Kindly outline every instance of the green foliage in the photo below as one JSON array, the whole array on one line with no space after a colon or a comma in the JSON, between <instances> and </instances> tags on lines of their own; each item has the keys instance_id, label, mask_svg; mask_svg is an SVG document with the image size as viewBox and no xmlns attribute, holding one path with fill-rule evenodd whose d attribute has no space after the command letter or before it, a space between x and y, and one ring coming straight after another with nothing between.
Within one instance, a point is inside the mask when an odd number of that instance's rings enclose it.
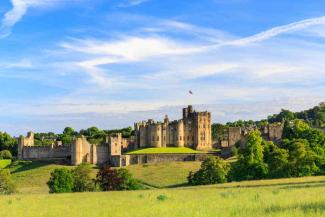
<instances>
[{"instance_id":1,"label":"green foliage","mask_svg":"<svg viewBox=\"0 0 325 217\"><path fill-rule=\"evenodd\" d=\"M105 166L98 171L96 178L96 182L100 187L103 191L120 190L132 190L141 189L142 186L141 186L137 180L133 179L132 175L128 172L128 170L122 168L118 169L113 169L109 167Z\"/></svg>"},{"instance_id":2,"label":"green foliage","mask_svg":"<svg viewBox=\"0 0 325 217\"><path fill-rule=\"evenodd\" d=\"M0 151L3 150L9 150L12 154L16 155L17 154L17 150L18 144L16 139L10 136L10 135L5 132L0 132Z\"/></svg>"},{"instance_id":3,"label":"green foliage","mask_svg":"<svg viewBox=\"0 0 325 217\"><path fill-rule=\"evenodd\" d=\"M190 172L188 178L188 183L191 185L205 185L219 183L223 183L227 181L227 175L230 169L229 165L222 159L218 157L210 157L208 158L202 162L201 167L196 173Z\"/></svg>"},{"instance_id":4,"label":"green foliage","mask_svg":"<svg viewBox=\"0 0 325 217\"><path fill-rule=\"evenodd\" d=\"M70 170L69 170L65 168L56 168L51 174L50 179L47 183L48 186L50 190L50 193L62 193L73 192L74 184L74 178Z\"/></svg>"},{"instance_id":5,"label":"green foliage","mask_svg":"<svg viewBox=\"0 0 325 217\"><path fill-rule=\"evenodd\" d=\"M284 145L289 151L289 159L288 170L290 174L291 177L296 177L309 176L314 175L319 172L319 168L317 166L315 161L317 157L315 153L309 148L308 142L307 140L299 139L295 139L291 141L284 141Z\"/></svg>"},{"instance_id":6,"label":"green foliage","mask_svg":"<svg viewBox=\"0 0 325 217\"><path fill-rule=\"evenodd\" d=\"M74 169L73 169L72 173L74 181L73 192L77 192L94 191L95 189L95 185L93 180L91 176L92 169L91 165L87 164L80 164Z\"/></svg>"},{"instance_id":7,"label":"green foliage","mask_svg":"<svg viewBox=\"0 0 325 217\"><path fill-rule=\"evenodd\" d=\"M264 157L263 152L262 140L261 133L257 130L250 133L245 144L245 148L240 150L238 156L238 161L233 164L231 170L231 179L237 181L244 180L248 180L261 179L266 177L268 173L268 166L264 163L263 158Z\"/></svg>"},{"instance_id":8,"label":"green foliage","mask_svg":"<svg viewBox=\"0 0 325 217\"><path fill-rule=\"evenodd\" d=\"M163 201L167 200L167 196L165 195L161 195L157 196L157 198L158 201Z\"/></svg>"},{"instance_id":9,"label":"green foliage","mask_svg":"<svg viewBox=\"0 0 325 217\"><path fill-rule=\"evenodd\" d=\"M13 181L12 180L10 172L8 169L0 169L0 195L3 194L10 194L16 192L16 187Z\"/></svg>"},{"instance_id":10,"label":"green foliage","mask_svg":"<svg viewBox=\"0 0 325 217\"><path fill-rule=\"evenodd\" d=\"M277 146L272 142L264 142L264 162L268 165L269 171L268 177L273 178L280 178L289 177L290 175L289 171L288 170L289 164L288 166L289 159L289 155L288 150L280 148Z\"/></svg>"},{"instance_id":11,"label":"green foliage","mask_svg":"<svg viewBox=\"0 0 325 217\"><path fill-rule=\"evenodd\" d=\"M11 152L8 150L3 150L1 151L0 152L0 159L12 159L13 158Z\"/></svg>"}]
</instances>

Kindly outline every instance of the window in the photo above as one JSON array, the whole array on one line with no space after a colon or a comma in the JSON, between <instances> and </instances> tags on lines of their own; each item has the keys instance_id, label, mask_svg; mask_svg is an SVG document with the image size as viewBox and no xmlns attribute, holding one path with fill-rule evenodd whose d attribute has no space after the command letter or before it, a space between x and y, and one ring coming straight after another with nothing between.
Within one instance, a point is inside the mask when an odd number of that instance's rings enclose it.
<instances>
[{"instance_id":1,"label":"window","mask_svg":"<svg viewBox=\"0 0 325 217\"><path fill-rule=\"evenodd\" d=\"M159 136L157 136L157 141L159 141Z\"/></svg>"},{"instance_id":2,"label":"window","mask_svg":"<svg viewBox=\"0 0 325 217\"><path fill-rule=\"evenodd\" d=\"M152 141L155 141L155 137L153 135L152 137Z\"/></svg>"},{"instance_id":3,"label":"window","mask_svg":"<svg viewBox=\"0 0 325 217\"><path fill-rule=\"evenodd\" d=\"M182 140L182 136L180 136L180 140Z\"/></svg>"}]
</instances>

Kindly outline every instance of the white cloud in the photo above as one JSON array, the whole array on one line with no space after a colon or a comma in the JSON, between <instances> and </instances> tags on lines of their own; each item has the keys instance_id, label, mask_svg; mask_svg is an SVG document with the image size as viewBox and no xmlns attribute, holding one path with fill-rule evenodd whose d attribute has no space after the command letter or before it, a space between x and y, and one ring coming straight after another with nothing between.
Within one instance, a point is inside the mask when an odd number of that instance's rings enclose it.
<instances>
[{"instance_id":1,"label":"white cloud","mask_svg":"<svg viewBox=\"0 0 325 217\"><path fill-rule=\"evenodd\" d=\"M148 1L150 0L125 0L125 1L117 6L122 7L130 7L139 5Z\"/></svg>"},{"instance_id":2,"label":"white cloud","mask_svg":"<svg viewBox=\"0 0 325 217\"><path fill-rule=\"evenodd\" d=\"M311 26L321 25L325 25L325 16L320 17L308 19L307 19L300 21L281 26L275 27L265 31L252 36L240 39L227 42L220 45L224 46L230 45L237 46L235 45L241 46L253 43L264 41L282 34L295 31L304 29Z\"/></svg>"}]
</instances>

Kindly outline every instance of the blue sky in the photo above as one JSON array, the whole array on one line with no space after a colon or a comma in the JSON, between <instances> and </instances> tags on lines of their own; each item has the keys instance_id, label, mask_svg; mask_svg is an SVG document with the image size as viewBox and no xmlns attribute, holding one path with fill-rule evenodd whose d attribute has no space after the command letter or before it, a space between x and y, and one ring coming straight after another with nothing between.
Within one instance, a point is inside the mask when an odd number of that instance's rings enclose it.
<instances>
[{"instance_id":1,"label":"blue sky","mask_svg":"<svg viewBox=\"0 0 325 217\"><path fill-rule=\"evenodd\" d=\"M298 1L284 0L261 1L257 0L166 0L162 1L154 0L0 0L0 130L9 132L16 135L23 134L28 130L60 132L66 125L79 129L95 125L105 129L132 125L136 121L149 118L161 119L165 113L170 114L171 118L180 118L180 108L187 104L192 104L197 108L212 111L214 122L223 122L241 119L261 119L284 108L295 110L306 109L325 100L325 3L320 0L302 0ZM187 93L192 89L193 95Z\"/></svg>"}]
</instances>

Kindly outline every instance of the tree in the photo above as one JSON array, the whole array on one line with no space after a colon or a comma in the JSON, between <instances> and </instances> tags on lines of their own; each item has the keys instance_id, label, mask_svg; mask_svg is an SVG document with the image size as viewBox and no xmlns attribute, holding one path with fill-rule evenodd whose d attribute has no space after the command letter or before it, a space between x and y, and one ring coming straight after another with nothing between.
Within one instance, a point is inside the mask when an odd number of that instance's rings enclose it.
<instances>
[{"instance_id":1,"label":"tree","mask_svg":"<svg viewBox=\"0 0 325 217\"><path fill-rule=\"evenodd\" d=\"M257 130L250 133L245 144L243 149L239 150L238 161L233 164L231 170L231 179L236 181L245 180L261 179L266 177L268 173L268 169L267 164L264 163L263 158L264 157L263 152L262 140L261 133Z\"/></svg>"},{"instance_id":2,"label":"tree","mask_svg":"<svg viewBox=\"0 0 325 217\"><path fill-rule=\"evenodd\" d=\"M0 169L0 195L3 194L10 194L16 192L16 187L13 181L12 182L10 171L7 169Z\"/></svg>"},{"instance_id":3,"label":"tree","mask_svg":"<svg viewBox=\"0 0 325 217\"><path fill-rule=\"evenodd\" d=\"M100 187L103 191L120 190L134 190L139 189L142 187L141 186L138 181L137 181L133 179L131 174L125 169L119 168L121 169L113 169L107 166L105 166L98 171L96 178L96 182Z\"/></svg>"},{"instance_id":4,"label":"tree","mask_svg":"<svg viewBox=\"0 0 325 217\"><path fill-rule=\"evenodd\" d=\"M72 136L73 135L77 134L76 133L73 128L69 127L65 127L63 133L63 134Z\"/></svg>"},{"instance_id":5,"label":"tree","mask_svg":"<svg viewBox=\"0 0 325 217\"><path fill-rule=\"evenodd\" d=\"M10 151L8 150L3 150L1 151L0 152L0 159L12 159L12 155Z\"/></svg>"},{"instance_id":6,"label":"tree","mask_svg":"<svg viewBox=\"0 0 325 217\"><path fill-rule=\"evenodd\" d=\"M74 182L73 192L79 192L90 191L94 191L95 189L95 187L93 179L92 180L91 175L92 167L88 164L80 164L72 171Z\"/></svg>"},{"instance_id":7,"label":"tree","mask_svg":"<svg viewBox=\"0 0 325 217\"><path fill-rule=\"evenodd\" d=\"M272 142L264 142L264 161L268 166L269 171L269 175L267 175L271 178L278 178L289 177L290 175L288 169L288 162L289 155L288 150L280 148L277 146Z\"/></svg>"},{"instance_id":8,"label":"tree","mask_svg":"<svg viewBox=\"0 0 325 217\"><path fill-rule=\"evenodd\" d=\"M219 183L223 183L227 181L227 175L230 169L229 165L222 159L218 157L210 157L208 158L202 162L201 167L196 173L190 172L188 178L188 183L191 185L203 185Z\"/></svg>"},{"instance_id":9,"label":"tree","mask_svg":"<svg viewBox=\"0 0 325 217\"><path fill-rule=\"evenodd\" d=\"M74 184L74 179L71 171L65 168L56 168L51 174L50 179L47 183L48 186L50 190L50 193L62 193L73 192Z\"/></svg>"},{"instance_id":10,"label":"tree","mask_svg":"<svg viewBox=\"0 0 325 217\"><path fill-rule=\"evenodd\" d=\"M315 161L317 157L315 153L308 147L308 141L306 140L300 139L296 139L292 141L289 141L286 145L289 151L289 172L292 177L296 177L309 176L313 175L319 171L319 169L316 165Z\"/></svg>"},{"instance_id":11,"label":"tree","mask_svg":"<svg viewBox=\"0 0 325 217\"><path fill-rule=\"evenodd\" d=\"M3 150L10 150L12 154L16 155L17 154L17 150L18 144L17 140L15 139L5 132L0 132L0 151Z\"/></svg>"},{"instance_id":12,"label":"tree","mask_svg":"<svg viewBox=\"0 0 325 217\"><path fill-rule=\"evenodd\" d=\"M122 168L121 168L117 170L118 175L122 180L122 182L118 190L137 190L142 188L142 187L138 180L133 178L132 174L126 169Z\"/></svg>"}]
</instances>

